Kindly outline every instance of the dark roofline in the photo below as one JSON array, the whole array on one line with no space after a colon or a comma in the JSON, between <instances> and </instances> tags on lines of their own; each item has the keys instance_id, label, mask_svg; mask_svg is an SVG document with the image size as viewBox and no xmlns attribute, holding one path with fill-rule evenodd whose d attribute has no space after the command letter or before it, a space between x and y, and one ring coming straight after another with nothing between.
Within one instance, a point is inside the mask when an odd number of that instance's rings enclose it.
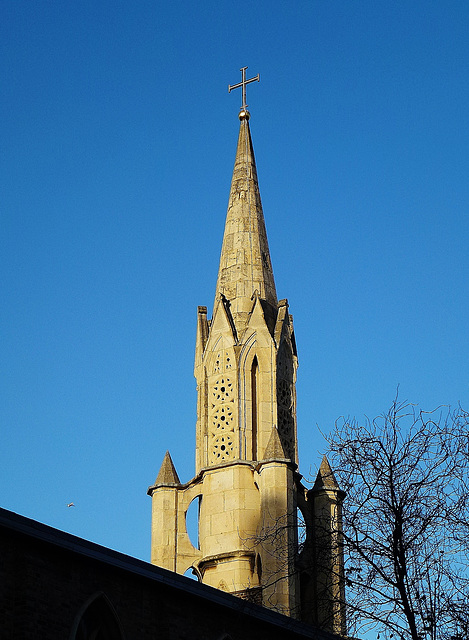
<instances>
[{"instance_id":1,"label":"dark roofline","mask_svg":"<svg viewBox=\"0 0 469 640\"><path fill-rule=\"evenodd\" d=\"M306 638L312 638L316 640L338 640L338 636L318 629L263 607L250 603L232 595L200 583L173 572L86 540L7 510L0 507L0 527L34 538L38 540L67 550L159 583L190 594L218 605L246 614L270 624L287 629L302 635Z\"/></svg>"}]
</instances>

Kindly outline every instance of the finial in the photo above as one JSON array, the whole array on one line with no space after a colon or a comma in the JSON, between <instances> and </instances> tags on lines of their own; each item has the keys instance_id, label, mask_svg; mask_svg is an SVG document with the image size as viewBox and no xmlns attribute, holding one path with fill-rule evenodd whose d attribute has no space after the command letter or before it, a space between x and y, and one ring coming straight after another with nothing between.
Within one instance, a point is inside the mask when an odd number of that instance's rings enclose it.
<instances>
[{"instance_id":1,"label":"finial","mask_svg":"<svg viewBox=\"0 0 469 640\"><path fill-rule=\"evenodd\" d=\"M249 67L244 67L240 69L242 76L242 81L234 85L228 85L228 91L230 92L234 89L242 87L242 104L239 115L239 119L242 120L244 119L249 120L250 116L249 112L247 108L248 106L246 102L246 85L252 82L256 81L260 82L260 74L250 79L246 80L246 69Z\"/></svg>"}]
</instances>

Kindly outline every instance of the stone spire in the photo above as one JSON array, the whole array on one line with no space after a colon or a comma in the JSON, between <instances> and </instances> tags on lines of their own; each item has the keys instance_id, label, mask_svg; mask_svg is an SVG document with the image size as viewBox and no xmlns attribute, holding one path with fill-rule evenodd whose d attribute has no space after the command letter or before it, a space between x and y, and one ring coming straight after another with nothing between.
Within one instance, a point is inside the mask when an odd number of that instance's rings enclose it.
<instances>
[{"instance_id":1,"label":"stone spire","mask_svg":"<svg viewBox=\"0 0 469 640\"><path fill-rule=\"evenodd\" d=\"M180 481L171 457L169 451L166 451L164 458L154 485L165 484L180 484Z\"/></svg>"},{"instance_id":2,"label":"stone spire","mask_svg":"<svg viewBox=\"0 0 469 640\"><path fill-rule=\"evenodd\" d=\"M339 490L339 486L336 480L333 472L328 461L326 456L324 455L312 490L315 491L323 489L335 490Z\"/></svg>"},{"instance_id":3,"label":"stone spire","mask_svg":"<svg viewBox=\"0 0 469 640\"><path fill-rule=\"evenodd\" d=\"M252 297L256 291L258 296L275 307L277 306L277 298L258 183L256 167L249 126L249 111L243 110L238 114L241 122L228 206L216 291L215 310L220 293L230 302L230 310L238 330L242 329L253 306Z\"/></svg>"},{"instance_id":4,"label":"stone spire","mask_svg":"<svg viewBox=\"0 0 469 640\"><path fill-rule=\"evenodd\" d=\"M264 453L264 459L285 459L286 457L276 426L275 425L272 429L271 435Z\"/></svg>"},{"instance_id":5,"label":"stone spire","mask_svg":"<svg viewBox=\"0 0 469 640\"><path fill-rule=\"evenodd\" d=\"M190 566L201 582L280 612L345 634L343 606L338 614L331 596L343 594L343 564L340 527L342 493L338 487L326 458L322 461L315 487L309 491L301 483L301 475L297 473L296 374L298 364L292 317L286 299L277 301L250 133L245 91L246 85L260 77L248 79L242 67L242 82L228 89L243 88L243 102L240 114L240 129L230 193L212 319L207 318L207 306L198 306L194 374L197 382L196 477L182 485L167 453L155 483L147 490L152 497L152 563L183 574ZM193 500L198 500L198 545L193 547L186 528L186 514ZM298 545L297 506L303 514L307 532L303 547ZM317 542L324 545L325 557Z\"/></svg>"}]
</instances>

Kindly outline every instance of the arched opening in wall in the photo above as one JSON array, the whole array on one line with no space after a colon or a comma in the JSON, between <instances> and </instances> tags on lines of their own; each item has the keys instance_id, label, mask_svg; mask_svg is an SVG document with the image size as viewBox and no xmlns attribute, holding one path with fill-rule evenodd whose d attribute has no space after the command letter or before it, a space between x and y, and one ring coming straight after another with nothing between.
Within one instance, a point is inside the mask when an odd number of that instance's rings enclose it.
<instances>
[{"instance_id":1,"label":"arched opening in wall","mask_svg":"<svg viewBox=\"0 0 469 640\"><path fill-rule=\"evenodd\" d=\"M199 577L195 571L194 570L192 566L185 571L183 575L193 580L200 581L199 578Z\"/></svg>"},{"instance_id":2,"label":"arched opening in wall","mask_svg":"<svg viewBox=\"0 0 469 640\"><path fill-rule=\"evenodd\" d=\"M257 572L259 584L262 585L262 562L260 554L257 554L256 562L257 568Z\"/></svg>"},{"instance_id":3,"label":"arched opening in wall","mask_svg":"<svg viewBox=\"0 0 469 640\"><path fill-rule=\"evenodd\" d=\"M251 398L252 402L251 411L251 428L252 450L252 460L257 461L258 420L258 361L255 355L251 369Z\"/></svg>"},{"instance_id":4,"label":"arched opening in wall","mask_svg":"<svg viewBox=\"0 0 469 640\"><path fill-rule=\"evenodd\" d=\"M116 613L109 600L103 593L98 593L87 601L77 616L72 629L71 640L124 640L123 632Z\"/></svg>"},{"instance_id":5,"label":"arched opening in wall","mask_svg":"<svg viewBox=\"0 0 469 640\"><path fill-rule=\"evenodd\" d=\"M302 512L298 506L297 511L297 530L298 550L298 554L301 554L305 546L307 532L305 519Z\"/></svg>"},{"instance_id":6,"label":"arched opening in wall","mask_svg":"<svg viewBox=\"0 0 469 640\"><path fill-rule=\"evenodd\" d=\"M191 543L196 549L200 549L199 530L199 526L200 508L202 496L198 495L192 500L185 514L186 529Z\"/></svg>"}]
</instances>

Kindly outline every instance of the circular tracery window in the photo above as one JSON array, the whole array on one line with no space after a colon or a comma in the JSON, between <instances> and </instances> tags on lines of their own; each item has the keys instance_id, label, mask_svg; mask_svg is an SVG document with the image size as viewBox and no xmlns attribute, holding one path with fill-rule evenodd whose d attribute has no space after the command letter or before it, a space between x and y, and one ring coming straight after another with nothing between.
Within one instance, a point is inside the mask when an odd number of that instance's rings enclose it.
<instances>
[{"instance_id":1,"label":"circular tracery window","mask_svg":"<svg viewBox=\"0 0 469 640\"><path fill-rule=\"evenodd\" d=\"M215 430L229 430L232 428L233 414L233 410L232 403L228 403L217 408L214 413L212 419L212 425Z\"/></svg>"},{"instance_id":2,"label":"circular tracery window","mask_svg":"<svg viewBox=\"0 0 469 640\"><path fill-rule=\"evenodd\" d=\"M222 378L217 380L213 388L213 402L223 402L230 399L232 396L233 388L233 384L229 378Z\"/></svg>"},{"instance_id":3,"label":"circular tracery window","mask_svg":"<svg viewBox=\"0 0 469 640\"><path fill-rule=\"evenodd\" d=\"M294 422L291 410L285 409L279 406L278 411L278 432L286 454L292 459L294 458Z\"/></svg>"},{"instance_id":4,"label":"circular tracery window","mask_svg":"<svg viewBox=\"0 0 469 640\"><path fill-rule=\"evenodd\" d=\"M212 453L213 457L216 462L221 462L230 458L232 458L233 454L234 447L233 438L231 434L224 434L216 437L213 441L213 446Z\"/></svg>"},{"instance_id":5,"label":"circular tracery window","mask_svg":"<svg viewBox=\"0 0 469 640\"><path fill-rule=\"evenodd\" d=\"M278 380L278 400L279 404L287 407L291 407L292 403L292 397L291 384L286 380Z\"/></svg>"}]
</instances>

